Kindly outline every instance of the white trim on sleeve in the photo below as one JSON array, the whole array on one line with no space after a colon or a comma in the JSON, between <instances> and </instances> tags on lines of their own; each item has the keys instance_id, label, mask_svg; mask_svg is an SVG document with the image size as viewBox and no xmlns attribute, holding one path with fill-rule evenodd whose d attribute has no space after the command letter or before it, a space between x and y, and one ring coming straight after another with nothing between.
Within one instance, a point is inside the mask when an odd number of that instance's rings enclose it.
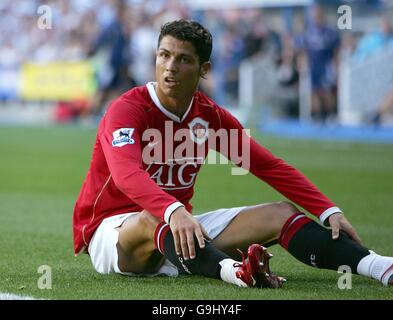
<instances>
[{"instance_id":1,"label":"white trim on sleeve","mask_svg":"<svg viewBox=\"0 0 393 320\"><path fill-rule=\"evenodd\" d=\"M169 205L165 211L164 216L164 220L168 225L169 223L170 217L173 212L180 207L185 206L180 202L176 202L170 205Z\"/></svg>"},{"instance_id":2,"label":"white trim on sleeve","mask_svg":"<svg viewBox=\"0 0 393 320\"><path fill-rule=\"evenodd\" d=\"M337 207L332 207L326 210L321 214L319 218L322 223L325 224L325 222L328 218L329 217L333 214L338 213L342 213L342 211Z\"/></svg>"}]
</instances>

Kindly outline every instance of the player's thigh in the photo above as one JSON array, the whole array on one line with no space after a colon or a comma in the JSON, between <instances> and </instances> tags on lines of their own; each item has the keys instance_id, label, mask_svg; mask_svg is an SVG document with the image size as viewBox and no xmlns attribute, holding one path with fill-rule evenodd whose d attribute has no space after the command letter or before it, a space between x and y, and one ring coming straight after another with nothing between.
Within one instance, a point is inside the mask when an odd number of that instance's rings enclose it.
<instances>
[{"instance_id":1,"label":"player's thigh","mask_svg":"<svg viewBox=\"0 0 393 320\"><path fill-rule=\"evenodd\" d=\"M237 249L246 250L250 244L255 243L264 244L278 239L285 222L294 214L300 212L295 206L288 202L276 202L247 207L241 211L217 237L212 242L217 248L225 252L231 256L237 256Z\"/></svg>"},{"instance_id":2,"label":"player's thigh","mask_svg":"<svg viewBox=\"0 0 393 320\"><path fill-rule=\"evenodd\" d=\"M141 213L129 216L118 229L119 235L117 246L118 254L118 264L119 268L122 272L133 273L153 273L157 271L163 262L164 258L156 248L154 241L154 233L160 221L159 219L146 212L141 212Z\"/></svg>"}]
</instances>

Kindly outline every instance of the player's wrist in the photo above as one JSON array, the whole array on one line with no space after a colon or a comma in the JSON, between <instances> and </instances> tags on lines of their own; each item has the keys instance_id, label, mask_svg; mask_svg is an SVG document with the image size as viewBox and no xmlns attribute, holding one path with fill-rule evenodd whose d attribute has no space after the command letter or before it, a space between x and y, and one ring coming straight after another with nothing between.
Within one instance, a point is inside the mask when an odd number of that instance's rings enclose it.
<instances>
[{"instance_id":1,"label":"player's wrist","mask_svg":"<svg viewBox=\"0 0 393 320\"><path fill-rule=\"evenodd\" d=\"M322 224L326 226L329 226L329 217L334 214L338 213L343 214L343 213L340 208L336 207L333 207L329 208L322 213L319 218Z\"/></svg>"},{"instance_id":2,"label":"player's wrist","mask_svg":"<svg viewBox=\"0 0 393 320\"><path fill-rule=\"evenodd\" d=\"M176 202L170 205L169 205L165 211L164 216L164 221L168 224L170 224L170 219L173 213L179 208L185 206L180 202Z\"/></svg>"}]
</instances>

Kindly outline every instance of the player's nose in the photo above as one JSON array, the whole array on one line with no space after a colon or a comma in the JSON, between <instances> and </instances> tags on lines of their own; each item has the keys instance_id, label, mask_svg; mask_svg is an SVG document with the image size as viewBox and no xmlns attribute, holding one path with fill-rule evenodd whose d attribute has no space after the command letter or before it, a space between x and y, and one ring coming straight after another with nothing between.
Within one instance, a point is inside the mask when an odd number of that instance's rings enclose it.
<instances>
[{"instance_id":1,"label":"player's nose","mask_svg":"<svg viewBox=\"0 0 393 320\"><path fill-rule=\"evenodd\" d=\"M178 71L177 62L176 64L176 59L173 57L172 57L168 59L166 63L165 68L167 72L176 72Z\"/></svg>"}]
</instances>

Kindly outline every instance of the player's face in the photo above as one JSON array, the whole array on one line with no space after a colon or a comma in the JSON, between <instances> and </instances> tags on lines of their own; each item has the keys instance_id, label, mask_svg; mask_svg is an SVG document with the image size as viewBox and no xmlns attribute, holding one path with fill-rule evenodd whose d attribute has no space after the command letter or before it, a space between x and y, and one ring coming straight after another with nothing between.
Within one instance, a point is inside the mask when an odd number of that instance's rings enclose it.
<instances>
[{"instance_id":1,"label":"player's face","mask_svg":"<svg viewBox=\"0 0 393 320\"><path fill-rule=\"evenodd\" d=\"M162 39L157 50L156 59L156 78L158 87L157 89L160 93L169 98L183 100L193 95L197 88L201 76L205 75L208 71L210 67L210 63L206 62L201 65L199 59L191 42L179 40L171 36L165 36Z\"/></svg>"}]
</instances>

